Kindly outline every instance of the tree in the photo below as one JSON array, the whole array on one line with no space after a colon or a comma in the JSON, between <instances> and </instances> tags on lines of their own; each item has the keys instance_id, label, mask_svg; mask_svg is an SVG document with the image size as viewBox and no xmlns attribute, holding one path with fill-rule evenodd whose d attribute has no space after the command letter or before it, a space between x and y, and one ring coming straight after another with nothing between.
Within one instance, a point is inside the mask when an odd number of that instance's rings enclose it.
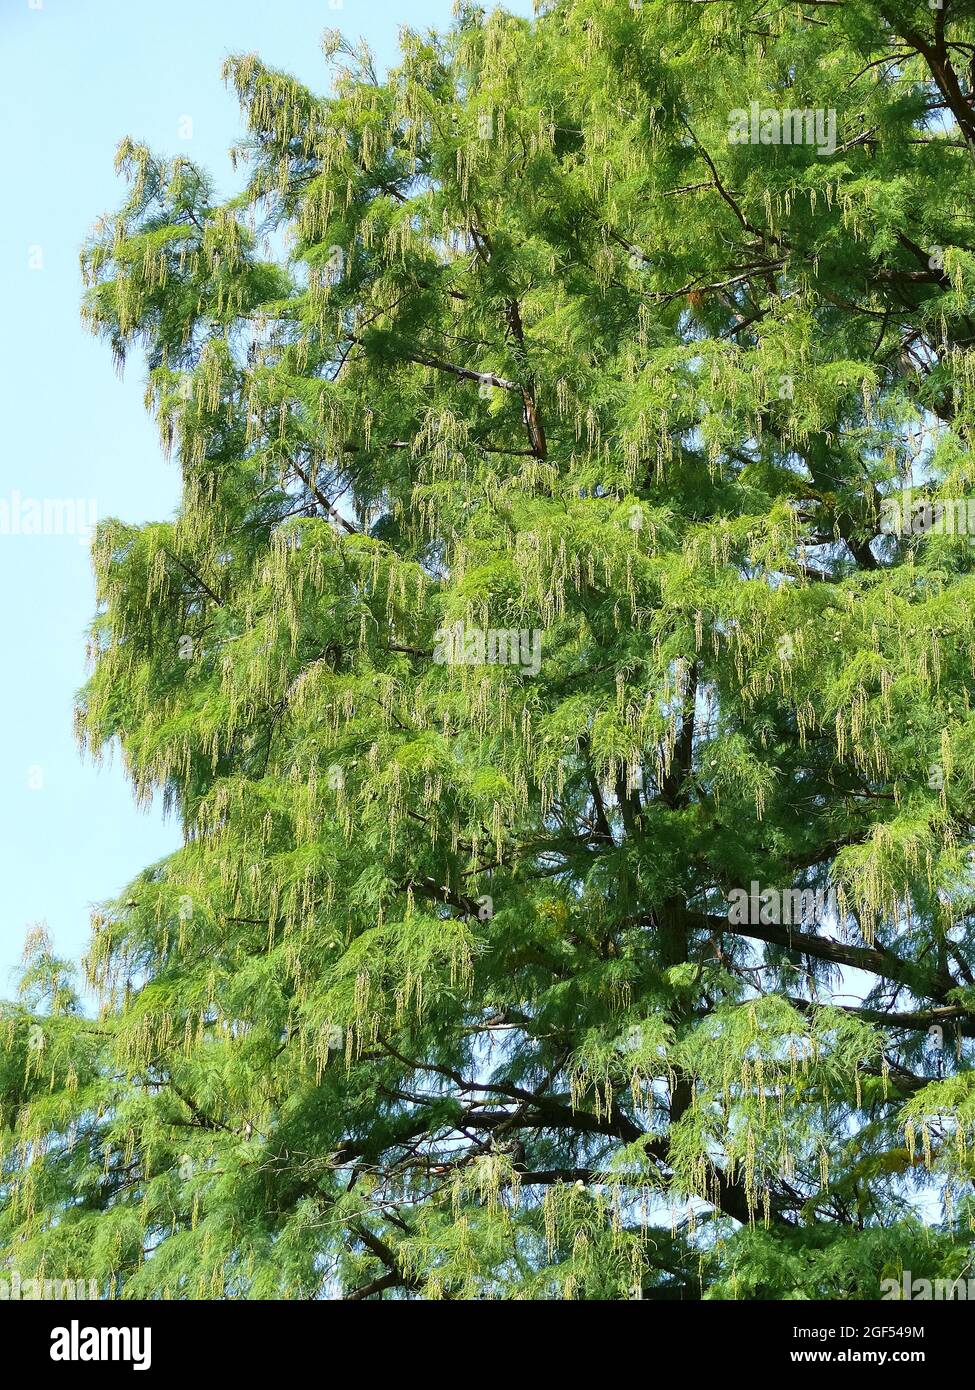
<instances>
[{"instance_id":1,"label":"tree","mask_svg":"<svg viewBox=\"0 0 975 1390\"><path fill-rule=\"evenodd\" d=\"M33 938L25 997L4 1009L2 1251L24 1272L81 1270L124 1296L523 1298L877 1297L881 1277L955 1277L969 1260L975 1127L973 556L964 501L971 479L975 231L975 17L969 0L819 0L696 4L564 0L529 21L464 7L448 35L404 34L400 67L379 77L367 53L326 37L338 76L324 99L248 54L226 63L247 124L242 193L220 203L203 171L125 140L118 155L131 192L85 248L86 318L120 361L141 346L148 362L148 401L183 472L183 503L173 522L99 528L92 676L79 701L79 734L91 751L118 743L140 799L162 790L186 841L97 915L87 971L103 1002L93 1019L44 936Z\"/></svg>"}]
</instances>

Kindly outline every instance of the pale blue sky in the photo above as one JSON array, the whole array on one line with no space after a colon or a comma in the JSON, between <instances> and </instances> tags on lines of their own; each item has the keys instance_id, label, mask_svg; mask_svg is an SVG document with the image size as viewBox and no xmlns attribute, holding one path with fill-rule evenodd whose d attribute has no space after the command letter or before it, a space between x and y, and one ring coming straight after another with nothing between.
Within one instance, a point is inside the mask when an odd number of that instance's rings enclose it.
<instances>
[{"instance_id":1,"label":"pale blue sky","mask_svg":"<svg viewBox=\"0 0 975 1390\"><path fill-rule=\"evenodd\" d=\"M123 190L113 171L114 150L123 134L144 141L160 154L185 153L211 170L223 192L237 186L225 151L240 135L237 101L218 78L226 53L251 50L321 91L329 85L319 39L326 26L369 41L382 67L394 60L399 27L445 27L451 18L449 0L44 0L0 0L0 115L5 213L0 228L0 282L6 322L0 345L0 589L5 657L0 694L0 872L4 888L0 921L0 997L7 994L28 923L47 920L60 953L78 959L85 949L92 905L117 893L140 869L177 846L179 825L135 808L121 766L99 768L81 760L72 733L72 696L85 678L84 639L94 602L87 547L73 534L15 534L31 500L79 500L76 521L87 522L92 498L99 516L115 515L135 523L169 516L178 502L178 472L160 453L153 423L143 410L143 366L133 357L122 382L114 375L109 348L86 335L79 321L78 251L95 217L119 204ZM505 7L530 14L530 0L514 0Z\"/></svg>"}]
</instances>

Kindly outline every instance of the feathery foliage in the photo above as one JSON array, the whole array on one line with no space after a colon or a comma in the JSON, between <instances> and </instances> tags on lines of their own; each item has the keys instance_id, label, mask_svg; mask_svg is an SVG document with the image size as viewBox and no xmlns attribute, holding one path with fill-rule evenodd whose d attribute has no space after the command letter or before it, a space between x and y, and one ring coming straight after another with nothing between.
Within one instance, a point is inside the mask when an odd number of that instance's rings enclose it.
<instances>
[{"instance_id":1,"label":"feathery foliage","mask_svg":"<svg viewBox=\"0 0 975 1390\"><path fill-rule=\"evenodd\" d=\"M881 526L884 502L966 497L975 424L975 8L969 0L743 0L733 4L560 0L530 22L465 6L449 35L404 33L400 66L386 76L330 34L335 89L322 98L248 54L226 63L246 124L240 195L220 203L203 171L125 140L118 155L130 195L85 248L86 320L121 360L140 348L148 361L147 403L182 471L183 502L174 521L99 528L92 678L79 699L79 736L92 752L118 743L140 799L160 791L185 828L184 846L99 912L88 961L98 1018L42 933L31 939L21 1000L2 1007L0 1255L29 1276L82 1271L122 1297L576 1298L876 1297L881 1277L959 1275L970 1256L975 1129L975 822L975 557L967 533ZM836 148L729 140L731 112L758 108L836 111ZM831 911L803 924L728 909L750 887L828 892Z\"/></svg>"}]
</instances>

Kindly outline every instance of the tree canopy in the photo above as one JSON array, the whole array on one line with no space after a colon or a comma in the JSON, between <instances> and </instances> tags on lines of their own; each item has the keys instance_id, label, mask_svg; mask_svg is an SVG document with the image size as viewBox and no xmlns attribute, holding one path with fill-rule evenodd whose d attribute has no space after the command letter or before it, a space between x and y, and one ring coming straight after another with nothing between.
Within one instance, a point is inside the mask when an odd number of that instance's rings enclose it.
<instances>
[{"instance_id":1,"label":"tree canopy","mask_svg":"<svg viewBox=\"0 0 975 1390\"><path fill-rule=\"evenodd\" d=\"M975 1169L975 819L975 553L965 528L911 523L968 495L975 410L975 5L921 0L558 0L531 21L464 5L448 34L403 33L399 66L379 75L368 53L327 34L334 87L321 97L249 53L225 65L243 112L240 192L224 202L203 170L125 139L117 156L129 196L84 248L85 319L122 361L145 355L148 405L182 472L182 503L173 521L101 524L93 551L99 601L77 727L87 750L119 746L139 800L162 794L185 840L97 913L86 969L98 1014L43 932L31 937L21 995L0 1016L0 1259L50 1278L78 1269L121 1296L549 1299L877 1297L881 1277L959 1275L970 1255ZM835 113L834 146L760 136L767 111ZM810 921L728 908L752 889L827 899Z\"/></svg>"}]
</instances>

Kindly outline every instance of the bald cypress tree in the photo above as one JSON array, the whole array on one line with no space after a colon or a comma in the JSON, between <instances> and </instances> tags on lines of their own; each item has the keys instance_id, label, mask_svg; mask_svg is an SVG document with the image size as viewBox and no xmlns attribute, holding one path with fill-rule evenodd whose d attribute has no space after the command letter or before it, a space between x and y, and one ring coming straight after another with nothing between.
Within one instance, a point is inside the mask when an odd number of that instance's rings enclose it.
<instances>
[{"instance_id":1,"label":"bald cypress tree","mask_svg":"<svg viewBox=\"0 0 975 1390\"><path fill-rule=\"evenodd\" d=\"M80 1271L127 1297L877 1298L882 1278L960 1274L970 1249L975 1126L973 877L975 570L969 525L975 265L975 20L968 0L713 4L564 0L530 21L464 8L448 35L405 34L398 69L380 77L367 54L326 38L337 78L323 98L248 54L226 64L245 123L239 196L219 203L204 171L125 140L118 155L129 197L84 249L85 318L120 360L144 352L149 406L183 474L182 506L172 522L101 525L95 549L99 607L77 720L85 747L120 746L138 798L162 792L185 841L97 915L87 968L101 1005L96 1019L43 935L32 938L22 1000L3 1009L1 1254L26 1274Z\"/></svg>"}]
</instances>

